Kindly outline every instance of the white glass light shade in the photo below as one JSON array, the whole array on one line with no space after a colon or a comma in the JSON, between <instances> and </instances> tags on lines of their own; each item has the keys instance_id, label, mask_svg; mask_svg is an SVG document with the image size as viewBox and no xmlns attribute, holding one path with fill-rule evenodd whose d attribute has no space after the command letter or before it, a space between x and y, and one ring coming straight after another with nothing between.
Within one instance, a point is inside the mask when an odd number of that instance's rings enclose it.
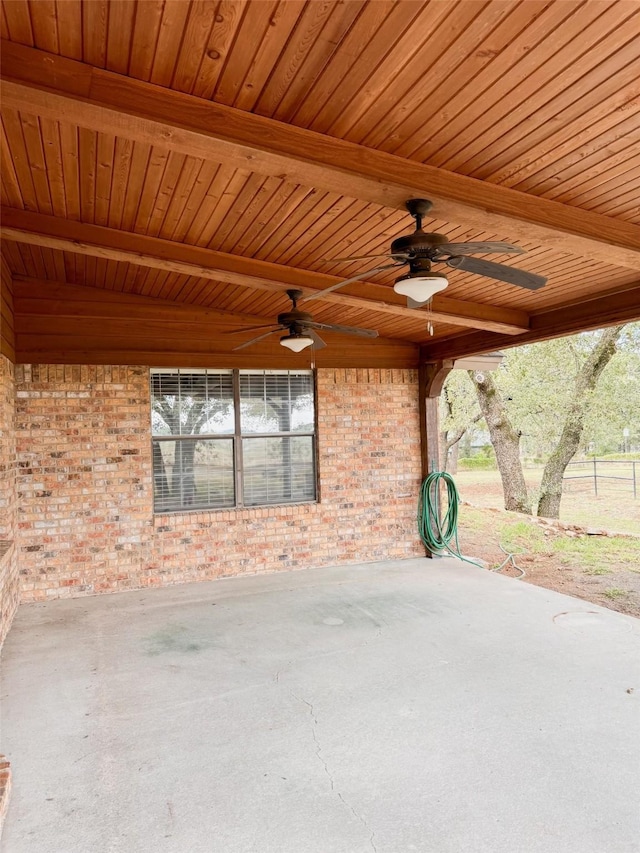
<instances>
[{"instance_id":1,"label":"white glass light shade","mask_svg":"<svg viewBox=\"0 0 640 853\"><path fill-rule=\"evenodd\" d=\"M280 344L285 347L295 352L300 352L307 347L313 345L314 339L307 335L302 335L290 334L292 335L280 337Z\"/></svg>"},{"instance_id":2,"label":"white glass light shade","mask_svg":"<svg viewBox=\"0 0 640 853\"><path fill-rule=\"evenodd\" d=\"M434 274L422 274L420 275L408 275L397 279L394 286L394 291L410 298L416 302L423 303L428 301L436 293L445 289L448 285L448 281L445 276Z\"/></svg>"}]
</instances>

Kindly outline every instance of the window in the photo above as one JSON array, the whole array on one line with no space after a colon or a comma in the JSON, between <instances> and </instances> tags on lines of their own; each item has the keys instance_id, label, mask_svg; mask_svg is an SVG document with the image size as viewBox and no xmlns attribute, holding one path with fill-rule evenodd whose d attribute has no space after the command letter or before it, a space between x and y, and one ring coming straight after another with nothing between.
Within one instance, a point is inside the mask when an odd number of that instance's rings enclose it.
<instances>
[{"instance_id":1,"label":"window","mask_svg":"<svg viewBox=\"0 0 640 853\"><path fill-rule=\"evenodd\" d=\"M166 370L152 370L151 377L154 510L160 512L303 502L316 500L315 404L313 376L310 371Z\"/></svg>"}]
</instances>

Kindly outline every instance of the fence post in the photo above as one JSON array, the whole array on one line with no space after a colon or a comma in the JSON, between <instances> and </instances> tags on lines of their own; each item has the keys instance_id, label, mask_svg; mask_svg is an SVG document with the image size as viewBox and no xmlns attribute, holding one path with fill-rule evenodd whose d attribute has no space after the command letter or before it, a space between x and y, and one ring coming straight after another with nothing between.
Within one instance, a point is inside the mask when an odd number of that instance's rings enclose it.
<instances>
[{"instance_id":1,"label":"fence post","mask_svg":"<svg viewBox=\"0 0 640 853\"><path fill-rule=\"evenodd\" d=\"M594 456L593 462L593 466L594 488L594 492L596 497L598 496L597 483L597 463L595 458Z\"/></svg>"},{"instance_id":2,"label":"fence post","mask_svg":"<svg viewBox=\"0 0 640 853\"><path fill-rule=\"evenodd\" d=\"M637 497L636 473L636 463L634 460L632 463L633 491L633 496L635 500Z\"/></svg>"}]
</instances>

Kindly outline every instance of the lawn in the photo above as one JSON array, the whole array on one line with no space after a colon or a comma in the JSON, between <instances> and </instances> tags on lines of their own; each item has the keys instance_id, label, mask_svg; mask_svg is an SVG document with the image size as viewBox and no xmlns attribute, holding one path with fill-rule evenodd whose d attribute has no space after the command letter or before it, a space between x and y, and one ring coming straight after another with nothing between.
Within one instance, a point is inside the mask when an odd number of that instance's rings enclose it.
<instances>
[{"instance_id":1,"label":"lawn","mask_svg":"<svg viewBox=\"0 0 640 853\"><path fill-rule=\"evenodd\" d=\"M633 533L640 534L640 490L637 499L633 497L632 483L624 480L598 480L598 496L594 495L593 479L582 479L565 482L560 511L560 520L590 527L601 527L614 532ZM462 499L478 506L504 508L503 494L499 471L459 471L454 478ZM533 497L534 509L543 469L527 469L524 473L530 493ZM616 469L616 476L628 476L630 471ZM573 473L585 473L580 470Z\"/></svg>"},{"instance_id":2,"label":"lawn","mask_svg":"<svg viewBox=\"0 0 640 853\"><path fill-rule=\"evenodd\" d=\"M480 558L491 570L506 562L502 572L518 578L524 572L523 580L635 616L640 617L640 500L622 496L589 495L572 491L562 496L561 521L595 531L620 532L620 535L585 534L572 529L566 530L540 523L530 517L504 511L501 486L498 471L460 472L454 477L463 502L459 516L459 540L462 553L471 558ZM539 485L540 471L527 471L527 481L534 488Z\"/></svg>"}]
</instances>

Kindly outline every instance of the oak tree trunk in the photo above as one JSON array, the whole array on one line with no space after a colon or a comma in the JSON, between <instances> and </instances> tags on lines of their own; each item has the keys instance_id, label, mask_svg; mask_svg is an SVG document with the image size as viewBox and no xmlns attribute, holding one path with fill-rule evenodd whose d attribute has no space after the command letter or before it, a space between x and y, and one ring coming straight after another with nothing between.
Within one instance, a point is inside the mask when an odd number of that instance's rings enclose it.
<instances>
[{"instance_id":1,"label":"oak tree trunk","mask_svg":"<svg viewBox=\"0 0 640 853\"><path fill-rule=\"evenodd\" d=\"M457 474L459 453L460 443L459 439L455 444L453 444L448 452L448 469L450 474L453 475Z\"/></svg>"},{"instance_id":2,"label":"oak tree trunk","mask_svg":"<svg viewBox=\"0 0 640 853\"><path fill-rule=\"evenodd\" d=\"M543 474L537 512L539 516L558 519L562 494L563 477L567 466L579 448L590 397L604 369L616 352L616 344L624 326L617 326L605 330L597 345L582 366L575 380L575 388L563 429L558 444L546 463Z\"/></svg>"},{"instance_id":3,"label":"oak tree trunk","mask_svg":"<svg viewBox=\"0 0 640 853\"><path fill-rule=\"evenodd\" d=\"M475 387L480 407L488 428L495 453L502 481L505 509L530 514L532 509L525 482L519 453L520 433L514 429L509 419L498 390L490 374L485 374L467 371Z\"/></svg>"},{"instance_id":4,"label":"oak tree trunk","mask_svg":"<svg viewBox=\"0 0 640 853\"><path fill-rule=\"evenodd\" d=\"M447 435L448 434L447 430L441 430L439 434L438 448L439 452L439 471L445 472L449 470L448 458Z\"/></svg>"}]
</instances>

